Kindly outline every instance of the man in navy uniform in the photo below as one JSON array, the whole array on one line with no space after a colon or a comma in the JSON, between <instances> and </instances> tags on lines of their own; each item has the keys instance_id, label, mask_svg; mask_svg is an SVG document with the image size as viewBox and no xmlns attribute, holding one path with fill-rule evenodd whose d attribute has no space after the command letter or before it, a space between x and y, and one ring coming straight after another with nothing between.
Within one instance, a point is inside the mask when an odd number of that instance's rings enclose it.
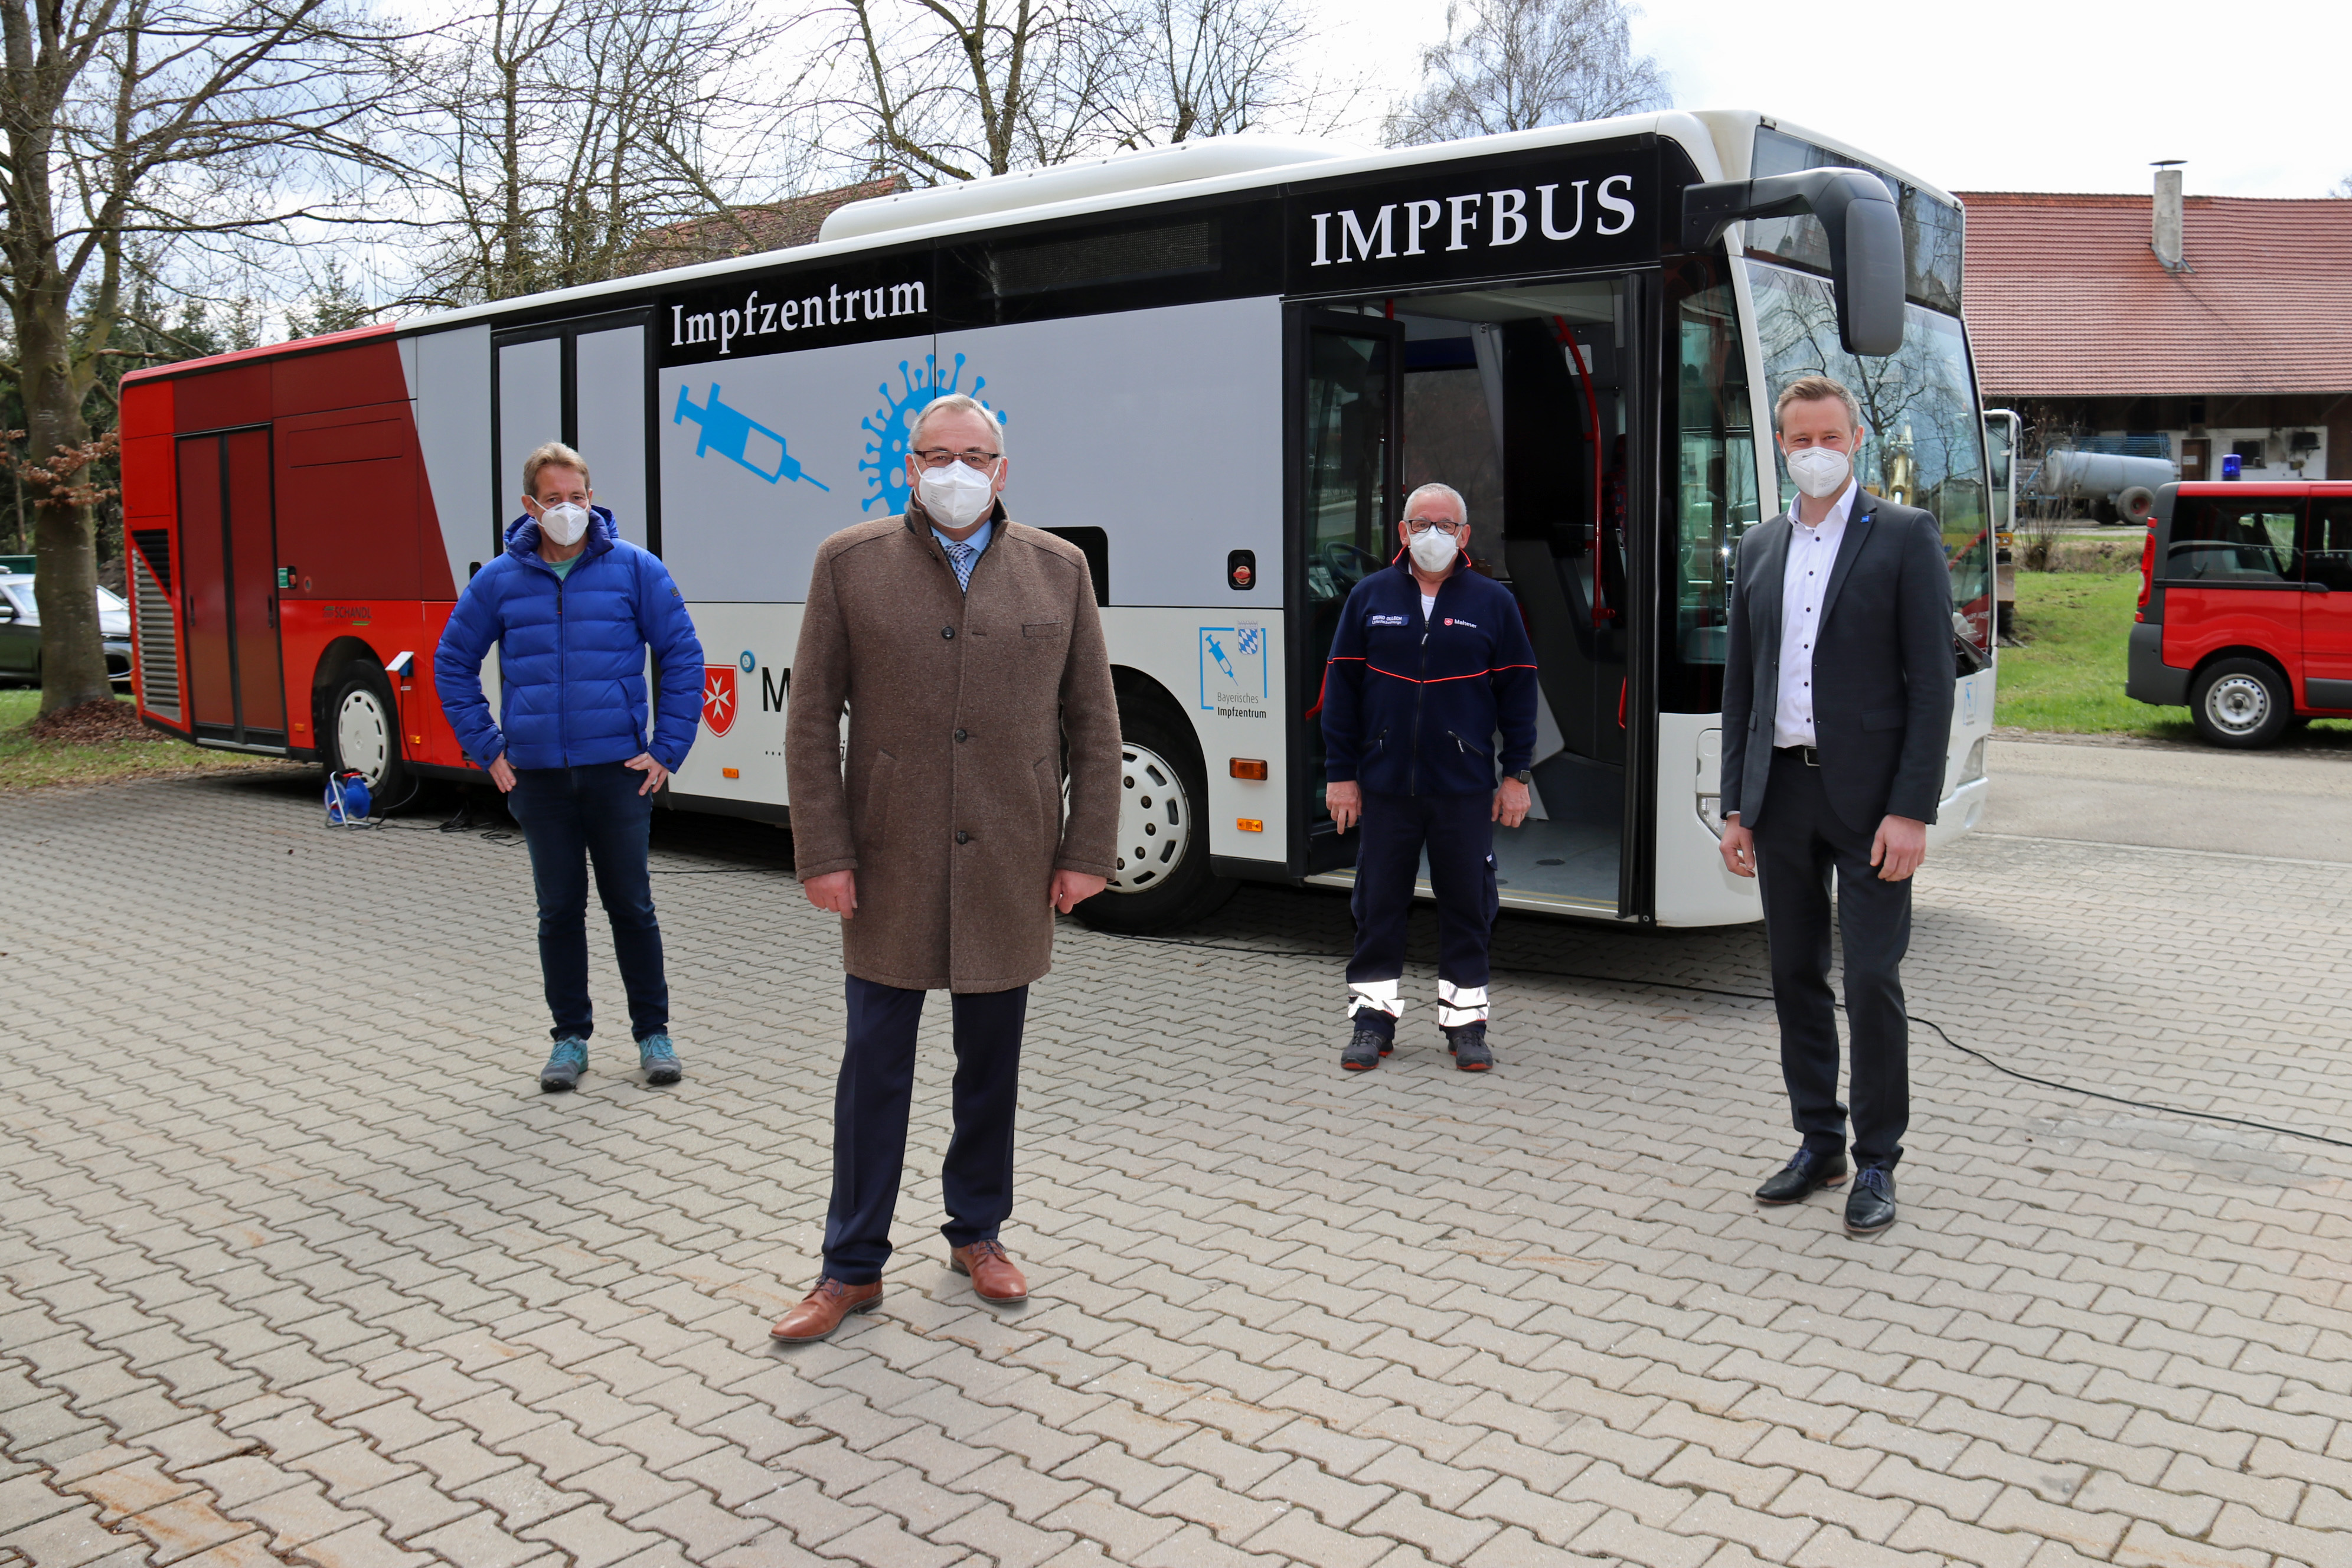
<instances>
[{"instance_id":1,"label":"man in navy uniform","mask_svg":"<svg viewBox=\"0 0 2352 1568\"><path fill-rule=\"evenodd\" d=\"M1948 570L1936 518L1860 489L1854 460L1867 437L1853 393L1831 377L1811 374L1785 386L1775 404L1779 447L1799 494L1789 510L1748 531L1741 540L1730 605L1721 735L1722 858L1734 874L1759 879L1783 1068L1801 1148L1755 1194L1764 1205L1790 1205L1847 1178L1847 1107L1837 1100L1840 1047L1830 973L1832 872L1843 951L1855 1179L1843 1215L1850 1235L1877 1234L1896 1218L1894 1171L1908 1121L1907 1020L1899 971L1911 931L1912 885L1943 790L1955 690L1954 622Z\"/></svg>"},{"instance_id":2,"label":"man in navy uniform","mask_svg":"<svg viewBox=\"0 0 2352 1568\"><path fill-rule=\"evenodd\" d=\"M1492 845L1495 822L1516 828L1530 810L1529 770L1537 731L1537 661L1517 602L1507 589L1466 567L1470 530L1464 499L1448 486L1427 483L1407 498L1397 561L1358 584L1344 606L1327 668L1321 719L1327 746L1328 808L1342 834L1361 821L1353 902L1358 938L1348 973L1351 1037L1340 1061L1347 1071L1370 1070L1393 1048L1410 909L1422 855L1426 851L1440 923L1439 1022L1460 1070L1485 1071L1494 1064L1486 1036L1491 928L1499 904Z\"/></svg>"}]
</instances>

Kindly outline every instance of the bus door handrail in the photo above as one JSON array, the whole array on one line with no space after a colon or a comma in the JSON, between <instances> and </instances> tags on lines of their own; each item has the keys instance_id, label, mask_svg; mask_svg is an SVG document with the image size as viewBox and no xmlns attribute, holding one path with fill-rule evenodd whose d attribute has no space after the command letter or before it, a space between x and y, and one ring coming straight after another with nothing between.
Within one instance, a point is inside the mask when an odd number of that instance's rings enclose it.
<instances>
[{"instance_id":1,"label":"bus door handrail","mask_svg":"<svg viewBox=\"0 0 2352 1568\"><path fill-rule=\"evenodd\" d=\"M1588 440L1591 449L1593 481L1592 542L1592 629L1600 631L1615 612L1603 608L1603 499L1605 480L1596 396L1591 384L1591 370L1584 358L1584 347L1574 337L1564 318L1555 315L1552 319L1557 339L1567 350L1588 408Z\"/></svg>"}]
</instances>

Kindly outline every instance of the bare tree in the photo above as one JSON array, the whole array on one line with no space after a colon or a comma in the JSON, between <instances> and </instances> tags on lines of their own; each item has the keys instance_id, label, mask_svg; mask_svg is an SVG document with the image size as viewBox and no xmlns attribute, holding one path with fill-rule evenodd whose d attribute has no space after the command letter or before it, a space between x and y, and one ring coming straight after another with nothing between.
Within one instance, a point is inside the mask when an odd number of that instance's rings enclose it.
<instances>
[{"instance_id":1,"label":"bare tree","mask_svg":"<svg viewBox=\"0 0 2352 1568\"><path fill-rule=\"evenodd\" d=\"M919 185L966 180L1065 157L1097 133L1100 105L1091 79L1109 69L1109 58L1080 0L848 0L837 14L845 25L837 50L822 50L819 57L847 62L828 93L842 142L862 144L872 174L898 171Z\"/></svg>"},{"instance_id":2,"label":"bare tree","mask_svg":"<svg viewBox=\"0 0 2352 1568\"><path fill-rule=\"evenodd\" d=\"M1313 134L1328 131L1349 113L1360 91L1360 83L1332 83L1305 68L1305 56L1316 35L1299 7L1276 0L1137 0L1114 32L1123 90L1111 103L1111 120L1119 145L1132 147L1226 135L1285 122Z\"/></svg>"},{"instance_id":3,"label":"bare tree","mask_svg":"<svg viewBox=\"0 0 2352 1568\"><path fill-rule=\"evenodd\" d=\"M1665 79L1653 58L1633 54L1629 31L1630 10L1619 0L1456 0L1448 9L1446 37L1423 54L1423 86L1390 113L1383 137L1391 145L1418 144L1595 120L1666 106Z\"/></svg>"},{"instance_id":4,"label":"bare tree","mask_svg":"<svg viewBox=\"0 0 2352 1568\"><path fill-rule=\"evenodd\" d=\"M13 332L11 374L25 408L24 452L15 462L32 513L42 603L43 711L108 697L110 689L96 616L93 506L106 498L89 477L111 417L101 405L111 363L122 357L126 276L138 253L290 237L302 221L356 221L362 216L352 201L355 174L383 164L369 138L374 115L398 75L384 64L390 39L331 0L0 0L6 58L0 118L7 146L0 183L0 281Z\"/></svg>"},{"instance_id":5,"label":"bare tree","mask_svg":"<svg viewBox=\"0 0 2352 1568\"><path fill-rule=\"evenodd\" d=\"M1337 119L1349 97L1301 68L1312 28L1280 0L841 0L838 5L808 14L810 22L833 28L808 84L828 112L823 133L837 154L856 156L868 174L899 174L916 185L951 183L1140 146L1170 143L1284 122Z\"/></svg>"},{"instance_id":6,"label":"bare tree","mask_svg":"<svg viewBox=\"0 0 2352 1568\"><path fill-rule=\"evenodd\" d=\"M647 231L688 218L724 214L778 148L773 110L751 73L778 34L751 0L494 0L490 9L454 23L435 39L415 123L419 147L412 157L436 220L434 245L424 264L427 298L442 300L496 299L601 280L619 274Z\"/></svg>"}]
</instances>

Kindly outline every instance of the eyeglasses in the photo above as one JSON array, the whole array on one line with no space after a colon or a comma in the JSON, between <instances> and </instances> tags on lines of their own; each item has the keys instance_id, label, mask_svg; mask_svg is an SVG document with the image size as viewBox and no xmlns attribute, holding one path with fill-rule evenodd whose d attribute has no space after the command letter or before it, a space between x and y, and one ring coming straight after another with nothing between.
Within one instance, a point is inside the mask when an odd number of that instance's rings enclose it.
<instances>
[{"instance_id":1,"label":"eyeglasses","mask_svg":"<svg viewBox=\"0 0 2352 1568\"><path fill-rule=\"evenodd\" d=\"M1406 519L1405 523L1410 534L1415 537L1423 536L1433 528L1451 535L1456 534L1465 528L1466 524L1438 520L1418 519Z\"/></svg>"},{"instance_id":2,"label":"eyeglasses","mask_svg":"<svg viewBox=\"0 0 2352 1568\"><path fill-rule=\"evenodd\" d=\"M972 449L956 451L944 448L928 448L915 450L913 455L926 469L940 470L954 462L961 461L972 468L983 470L1000 459L1001 453Z\"/></svg>"}]
</instances>

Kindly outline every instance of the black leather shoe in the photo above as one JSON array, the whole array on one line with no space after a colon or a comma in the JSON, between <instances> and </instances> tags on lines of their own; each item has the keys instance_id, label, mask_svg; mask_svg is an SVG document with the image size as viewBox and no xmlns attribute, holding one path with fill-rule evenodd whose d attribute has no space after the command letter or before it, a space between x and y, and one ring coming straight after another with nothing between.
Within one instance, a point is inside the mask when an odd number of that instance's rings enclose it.
<instances>
[{"instance_id":1,"label":"black leather shoe","mask_svg":"<svg viewBox=\"0 0 2352 1568\"><path fill-rule=\"evenodd\" d=\"M1758 1201L1767 1205L1785 1205L1799 1202L1818 1190L1843 1183L1850 1170L1843 1153L1820 1154L1801 1147L1781 1170L1765 1182L1754 1194Z\"/></svg>"},{"instance_id":2,"label":"black leather shoe","mask_svg":"<svg viewBox=\"0 0 2352 1568\"><path fill-rule=\"evenodd\" d=\"M1892 1173L1883 1166L1864 1166L1856 1175L1854 1186L1848 1199L1844 1218L1845 1229L1850 1236L1874 1235L1891 1226L1896 1216L1895 1189Z\"/></svg>"},{"instance_id":3,"label":"black leather shoe","mask_svg":"<svg viewBox=\"0 0 2352 1568\"><path fill-rule=\"evenodd\" d=\"M1349 1071L1371 1070L1379 1066L1381 1058L1389 1049L1390 1042L1372 1030L1358 1028L1342 1053L1341 1063L1343 1069Z\"/></svg>"}]
</instances>

